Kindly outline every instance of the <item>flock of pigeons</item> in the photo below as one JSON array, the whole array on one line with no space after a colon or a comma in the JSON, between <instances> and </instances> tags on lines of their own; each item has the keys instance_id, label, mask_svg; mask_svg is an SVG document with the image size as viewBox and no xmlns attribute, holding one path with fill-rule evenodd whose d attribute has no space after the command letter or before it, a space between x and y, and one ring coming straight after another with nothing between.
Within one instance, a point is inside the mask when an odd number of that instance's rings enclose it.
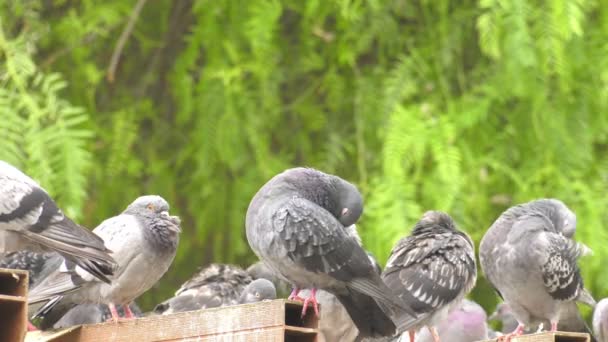
<instances>
[{"instance_id":1,"label":"flock of pigeons","mask_svg":"<svg viewBox=\"0 0 608 342\"><path fill-rule=\"evenodd\" d=\"M252 199L246 214L246 233L249 244L260 260L245 270L233 265L213 264L200 270L169 299L158 305L151 314L164 314L246 303L275 298L291 289L290 299L304 301L302 316L311 308L320 316L321 341L473 341L496 337L505 341L524 333L543 330L589 331L576 306L576 301L596 307L593 320L594 340L608 342L608 299L597 303L584 287L577 263L578 258L589 253L589 249L573 240L576 227L576 215L557 199L540 199L510 208L495 221L482 239L479 248L480 266L487 279L504 301L491 317L503 320L503 334L488 329L486 313L478 304L463 298L475 287L477 272L474 243L466 233L459 231L449 214L437 211L426 212L407 237L403 238L394 246L384 271L363 247L355 226L363 211L363 198L355 186L339 177L308 168L293 168L278 174L261 187ZM139 197L120 214L104 221L91 232L66 217L49 196L35 181L8 163L0 163L0 267L25 269L30 271L29 311L40 329L45 329L145 316L133 301L160 280L175 258L181 230L179 217L169 215L169 205L162 197L153 195Z\"/></svg>"}]
</instances>

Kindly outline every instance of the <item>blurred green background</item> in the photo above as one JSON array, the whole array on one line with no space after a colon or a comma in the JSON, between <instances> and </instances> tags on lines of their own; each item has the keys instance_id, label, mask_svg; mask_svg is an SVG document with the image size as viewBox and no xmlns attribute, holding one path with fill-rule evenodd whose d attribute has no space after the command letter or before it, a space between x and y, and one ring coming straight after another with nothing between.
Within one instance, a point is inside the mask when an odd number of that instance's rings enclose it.
<instances>
[{"instance_id":1,"label":"blurred green background","mask_svg":"<svg viewBox=\"0 0 608 342\"><path fill-rule=\"evenodd\" d=\"M168 296L200 266L216 261L247 265L255 260L244 236L244 217L250 198L266 180L286 168L303 164L333 173L358 184L365 197L365 212L358 226L366 247L384 264L394 242L407 234L425 209L447 210L477 242L496 217L509 206L543 196L563 199L578 215L578 240L590 246L596 254L581 260L585 281L597 299L607 295L605 272L608 174L608 2L580 0L566 1L482 0L478 1L340 0L155 1L135 0L7 0L0 3L0 156L35 177L77 221L91 228L123 210L137 195L162 194L183 219L183 235L174 265L158 285L137 301L147 310ZM491 310L498 300L481 276L472 297Z\"/></svg>"}]
</instances>

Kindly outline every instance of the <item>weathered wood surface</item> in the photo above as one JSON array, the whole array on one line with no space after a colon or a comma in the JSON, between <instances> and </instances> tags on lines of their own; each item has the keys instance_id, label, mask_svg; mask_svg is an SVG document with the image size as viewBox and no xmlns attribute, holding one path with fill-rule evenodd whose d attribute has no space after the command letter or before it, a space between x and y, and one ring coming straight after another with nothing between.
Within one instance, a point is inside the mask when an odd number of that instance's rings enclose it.
<instances>
[{"instance_id":1,"label":"weathered wood surface","mask_svg":"<svg viewBox=\"0 0 608 342\"><path fill-rule=\"evenodd\" d=\"M282 300L275 300L251 304L233 306L159 316L151 316L133 320L127 320L116 323L106 323L79 326L53 332L32 332L27 335L26 342L111 342L124 341L128 342L151 341L277 341L312 342L316 341L317 329L318 322L313 310L308 310L307 314L304 319L300 319L301 303Z\"/></svg>"},{"instance_id":2,"label":"weathered wood surface","mask_svg":"<svg viewBox=\"0 0 608 342\"><path fill-rule=\"evenodd\" d=\"M0 341L22 341L25 337L27 326L27 307L28 271L7 269L0 268Z\"/></svg>"},{"instance_id":3,"label":"weathered wood surface","mask_svg":"<svg viewBox=\"0 0 608 342\"><path fill-rule=\"evenodd\" d=\"M512 339L511 342L590 342L590 338L589 334L583 333L559 332L541 332L543 333L529 334L520 336ZM491 342L498 341L495 339L493 340L488 340L483 342Z\"/></svg>"}]
</instances>

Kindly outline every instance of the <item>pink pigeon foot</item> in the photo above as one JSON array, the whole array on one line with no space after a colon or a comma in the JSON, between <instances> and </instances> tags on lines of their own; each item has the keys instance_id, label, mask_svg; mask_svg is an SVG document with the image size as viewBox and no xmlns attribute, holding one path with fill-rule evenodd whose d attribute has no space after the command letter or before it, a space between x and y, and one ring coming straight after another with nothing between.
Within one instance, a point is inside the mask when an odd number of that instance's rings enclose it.
<instances>
[{"instance_id":1,"label":"pink pigeon foot","mask_svg":"<svg viewBox=\"0 0 608 342\"><path fill-rule=\"evenodd\" d=\"M557 327L558 323L557 321L551 321L551 330L549 331L554 332L556 332L557 331Z\"/></svg>"},{"instance_id":2,"label":"pink pigeon foot","mask_svg":"<svg viewBox=\"0 0 608 342\"><path fill-rule=\"evenodd\" d=\"M523 334L525 326L521 323L519 323L515 330L512 332L508 334L498 337L496 341L505 342L510 342L513 337L521 336Z\"/></svg>"},{"instance_id":3,"label":"pink pigeon foot","mask_svg":"<svg viewBox=\"0 0 608 342\"><path fill-rule=\"evenodd\" d=\"M33 325L30 321L27 321L27 331L37 331L38 329L37 327Z\"/></svg>"},{"instance_id":4,"label":"pink pigeon foot","mask_svg":"<svg viewBox=\"0 0 608 342\"><path fill-rule=\"evenodd\" d=\"M292 291L288 298L288 300L293 300L300 301L304 302L306 300L298 295L300 291L300 289L296 287L292 289Z\"/></svg>"},{"instance_id":5,"label":"pink pigeon foot","mask_svg":"<svg viewBox=\"0 0 608 342\"><path fill-rule=\"evenodd\" d=\"M319 316L318 303L316 299L316 288L311 289L311 296L305 299L303 305L301 317L303 318L306 314L307 308L308 308L308 304L311 303L313 307L315 313L317 317Z\"/></svg>"},{"instance_id":6,"label":"pink pigeon foot","mask_svg":"<svg viewBox=\"0 0 608 342\"><path fill-rule=\"evenodd\" d=\"M125 313L125 318L132 319L130 318L135 318L135 316L132 312L129 306L129 304L125 304L127 305L123 305L123 309Z\"/></svg>"},{"instance_id":7,"label":"pink pigeon foot","mask_svg":"<svg viewBox=\"0 0 608 342\"><path fill-rule=\"evenodd\" d=\"M115 323L119 321L120 319L120 315L119 315L115 306L113 303L109 303L108 305L112 317L109 320L108 318L108 322L113 322Z\"/></svg>"}]
</instances>

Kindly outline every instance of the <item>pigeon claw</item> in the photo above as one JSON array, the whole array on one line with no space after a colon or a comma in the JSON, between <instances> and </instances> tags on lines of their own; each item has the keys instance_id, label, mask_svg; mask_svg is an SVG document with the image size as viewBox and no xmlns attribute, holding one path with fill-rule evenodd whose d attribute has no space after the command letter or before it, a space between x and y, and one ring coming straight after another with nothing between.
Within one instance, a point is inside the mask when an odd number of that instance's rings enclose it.
<instances>
[{"instance_id":1,"label":"pigeon claw","mask_svg":"<svg viewBox=\"0 0 608 342\"><path fill-rule=\"evenodd\" d=\"M312 304L315 314L318 318L319 314L318 303L316 299L316 291L317 291L314 287L311 291L311 296L305 299L303 305L301 317L304 318L306 314L308 306L308 304Z\"/></svg>"},{"instance_id":2,"label":"pigeon claw","mask_svg":"<svg viewBox=\"0 0 608 342\"><path fill-rule=\"evenodd\" d=\"M519 323L515 330L512 332L508 334L498 337L496 341L499 342L509 342L511 341L513 337L521 336L523 334L524 330L524 325L520 323Z\"/></svg>"},{"instance_id":3,"label":"pigeon claw","mask_svg":"<svg viewBox=\"0 0 608 342\"><path fill-rule=\"evenodd\" d=\"M27 321L27 331L37 331L38 329L37 327L33 325L30 321Z\"/></svg>"},{"instance_id":4,"label":"pigeon claw","mask_svg":"<svg viewBox=\"0 0 608 342\"><path fill-rule=\"evenodd\" d=\"M300 301L304 302L306 300L298 295L300 291L300 289L296 287L297 288L294 288L288 298L288 300L293 300Z\"/></svg>"}]
</instances>

